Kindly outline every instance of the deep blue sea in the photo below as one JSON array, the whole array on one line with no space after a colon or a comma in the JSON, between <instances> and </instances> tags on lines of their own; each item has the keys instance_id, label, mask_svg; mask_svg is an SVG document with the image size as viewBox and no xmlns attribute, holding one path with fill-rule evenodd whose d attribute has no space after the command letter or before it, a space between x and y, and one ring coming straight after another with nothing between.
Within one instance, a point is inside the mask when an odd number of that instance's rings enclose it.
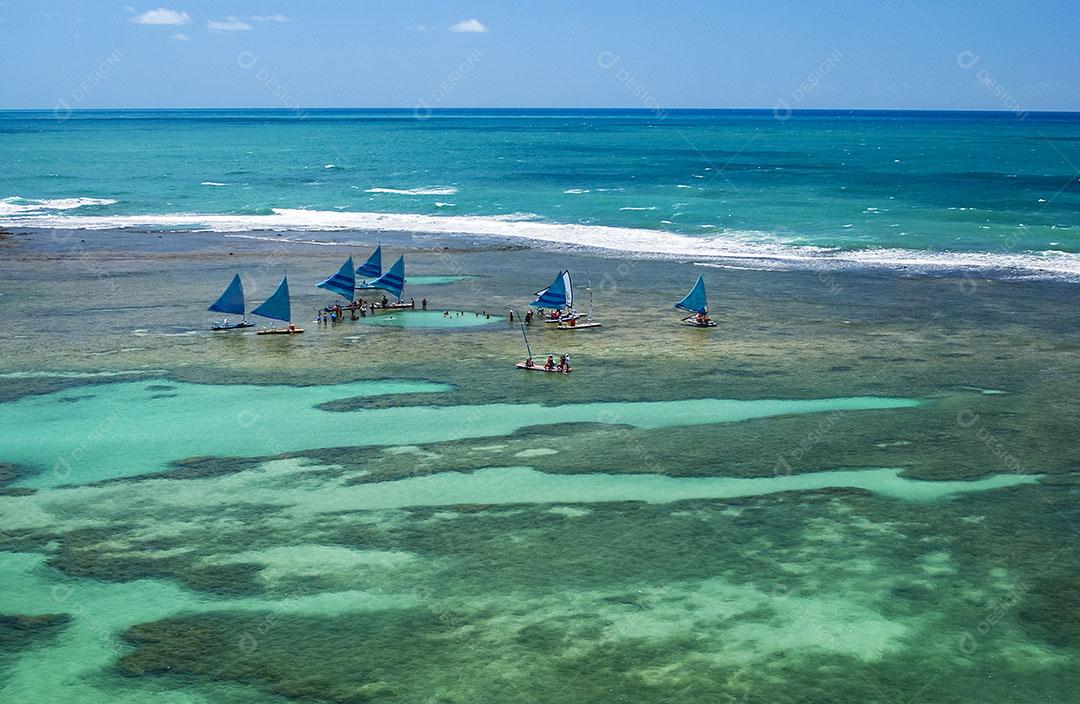
<instances>
[{"instance_id":1,"label":"deep blue sea","mask_svg":"<svg viewBox=\"0 0 1080 704\"><path fill-rule=\"evenodd\" d=\"M278 230L337 231L372 229L445 232L527 238L648 253L877 263L889 266L993 266L1068 276L1079 275L1080 227L1080 114L812 111L780 119L770 111L692 110L450 110L418 115L410 110L309 109L303 110L0 111L0 227L206 229L234 232Z\"/></svg>"}]
</instances>

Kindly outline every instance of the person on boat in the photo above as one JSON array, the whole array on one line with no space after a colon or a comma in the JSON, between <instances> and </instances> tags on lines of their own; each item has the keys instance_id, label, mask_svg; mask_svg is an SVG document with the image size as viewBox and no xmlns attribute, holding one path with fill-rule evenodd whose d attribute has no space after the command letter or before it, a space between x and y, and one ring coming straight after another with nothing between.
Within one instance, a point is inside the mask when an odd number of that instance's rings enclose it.
<instances>
[{"instance_id":1,"label":"person on boat","mask_svg":"<svg viewBox=\"0 0 1080 704\"><path fill-rule=\"evenodd\" d=\"M534 367L535 365L533 358L530 356L526 359L525 363L525 367L530 369Z\"/></svg>"},{"instance_id":2,"label":"person on boat","mask_svg":"<svg viewBox=\"0 0 1080 704\"><path fill-rule=\"evenodd\" d=\"M708 324L709 319L706 314L702 312L698 312L695 317L695 322L699 325L703 326Z\"/></svg>"},{"instance_id":3,"label":"person on boat","mask_svg":"<svg viewBox=\"0 0 1080 704\"><path fill-rule=\"evenodd\" d=\"M545 364L545 370L554 370L556 367L553 357L553 355L549 355Z\"/></svg>"},{"instance_id":4,"label":"person on boat","mask_svg":"<svg viewBox=\"0 0 1080 704\"><path fill-rule=\"evenodd\" d=\"M567 358L567 354L561 354L559 362L557 367L560 372L565 372L568 367Z\"/></svg>"},{"instance_id":5,"label":"person on boat","mask_svg":"<svg viewBox=\"0 0 1080 704\"><path fill-rule=\"evenodd\" d=\"M384 309L387 307L389 302L387 296L384 294L381 299L381 305Z\"/></svg>"},{"instance_id":6,"label":"person on boat","mask_svg":"<svg viewBox=\"0 0 1080 704\"><path fill-rule=\"evenodd\" d=\"M296 325L290 322L287 327L287 330L291 333L296 331Z\"/></svg>"},{"instance_id":7,"label":"person on boat","mask_svg":"<svg viewBox=\"0 0 1080 704\"><path fill-rule=\"evenodd\" d=\"M426 311L428 307L428 303L426 297L424 297L421 302L422 310Z\"/></svg>"},{"instance_id":8,"label":"person on boat","mask_svg":"<svg viewBox=\"0 0 1080 704\"><path fill-rule=\"evenodd\" d=\"M576 327L576 319L570 319L568 322L569 326L572 327Z\"/></svg>"}]
</instances>

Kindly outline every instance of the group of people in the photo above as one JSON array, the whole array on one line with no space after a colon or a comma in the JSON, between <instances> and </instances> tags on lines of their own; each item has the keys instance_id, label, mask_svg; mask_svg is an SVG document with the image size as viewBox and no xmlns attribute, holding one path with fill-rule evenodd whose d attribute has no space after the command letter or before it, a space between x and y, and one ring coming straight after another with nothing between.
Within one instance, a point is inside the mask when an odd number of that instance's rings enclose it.
<instances>
[{"instance_id":1,"label":"group of people","mask_svg":"<svg viewBox=\"0 0 1080 704\"><path fill-rule=\"evenodd\" d=\"M343 305L339 303L329 306L318 311L316 322L322 324L335 323L345 319L344 315L347 310L351 314L351 320L355 321L370 314L374 314L376 307L387 308L389 304L389 298L384 294L378 302L367 302L361 298L355 299L350 303ZM426 297L421 300L421 308L426 311L429 307ZM415 299L410 299L410 303L415 307Z\"/></svg>"},{"instance_id":2,"label":"group of people","mask_svg":"<svg viewBox=\"0 0 1080 704\"><path fill-rule=\"evenodd\" d=\"M321 324L334 323L344 319L344 315L345 311L349 311L352 320L358 320L358 312L360 317L366 316L365 303L363 299L357 299L344 306L339 303L320 310L317 314L317 322ZM373 313L373 306L368 303L368 307Z\"/></svg>"},{"instance_id":3,"label":"group of people","mask_svg":"<svg viewBox=\"0 0 1080 704\"><path fill-rule=\"evenodd\" d=\"M443 313L443 317L462 317L465 315L465 311L460 310L456 312L452 312L446 309ZM491 316L487 311L482 311L480 312L474 312L475 317L483 317L490 320ZM426 310L426 307L423 309Z\"/></svg>"},{"instance_id":4,"label":"group of people","mask_svg":"<svg viewBox=\"0 0 1080 704\"><path fill-rule=\"evenodd\" d=\"M570 372L570 358L568 354L561 354L558 363L555 362L553 355L548 356L543 368L548 371ZM534 368L536 364L531 356L526 359L525 364L526 368Z\"/></svg>"}]
</instances>

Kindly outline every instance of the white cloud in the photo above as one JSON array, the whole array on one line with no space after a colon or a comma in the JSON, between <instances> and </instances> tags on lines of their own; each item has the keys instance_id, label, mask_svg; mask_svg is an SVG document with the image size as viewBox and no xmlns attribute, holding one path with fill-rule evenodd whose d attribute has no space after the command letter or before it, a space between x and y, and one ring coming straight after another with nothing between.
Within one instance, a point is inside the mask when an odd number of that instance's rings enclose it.
<instances>
[{"instance_id":1,"label":"white cloud","mask_svg":"<svg viewBox=\"0 0 1080 704\"><path fill-rule=\"evenodd\" d=\"M135 16L129 20L135 23L146 25L182 25L187 23L191 20L189 16L186 12L160 7Z\"/></svg>"},{"instance_id":2,"label":"white cloud","mask_svg":"<svg viewBox=\"0 0 1080 704\"><path fill-rule=\"evenodd\" d=\"M291 18L279 13L269 15L258 15L245 18L250 21L257 22L283 23L291 21Z\"/></svg>"},{"instance_id":3,"label":"white cloud","mask_svg":"<svg viewBox=\"0 0 1080 704\"><path fill-rule=\"evenodd\" d=\"M185 34L181 33L177 33L172 37L176 40L181 41L187 41L191 38Z\"/></svg>"},{"instance_id":4,"label":"white cloud","mask_svg":"<svg viewBox=\"0 0 1080 704\"><path fill-rule=\"evenodd\" d=\"M459 21L450 27L450 32L463 33L483 33L488 31L487 27L483 25L480 21L474 18Z\"/></svg>"},{"instance_id":5,"label":"white cloud","mask_svg":"<svg viewBox=\"0 0 1080 704\"><path fill-rule=\"evenodd\" d=\"M219 32L236 31L251 30L252 26L235 15L231 15L219 20L211 20L206 23L209 30Z\"/></svg>"}]
</instances>

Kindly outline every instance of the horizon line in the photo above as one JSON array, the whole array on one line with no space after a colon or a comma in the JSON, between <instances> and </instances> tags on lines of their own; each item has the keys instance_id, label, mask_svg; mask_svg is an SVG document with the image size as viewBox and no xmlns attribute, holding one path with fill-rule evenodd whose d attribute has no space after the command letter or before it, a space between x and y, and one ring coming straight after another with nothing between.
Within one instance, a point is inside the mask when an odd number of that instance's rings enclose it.
<instances>
[{"instance_id":1,"label":"horizon line","mask_svg":"<svg viewBox=\"0 0 1080 704\"><path fill-rule=\"evenodd\" d=\"M667 107L597 106L461 106L425 107L421 109L427 114L460 110L527 111L598 111L613 110L661 115L668 112L708 111L776 112L778 107ZM417 111L420 106L339 106L322 105L318 106L134 106L113 107L63 108L64 113L123 111L244 110L257 110L296 113L308 110L348 110ZM1080 114L1080 107L1072 109L1057 108L1029 109L1021 111L1006 109L949 107L945 108L831 107L814 108L784 108L784 114L831 112L851 112L974 113L1013 115L1017 116L1033 114ZM0 112L56 112L61 106L46 107L0 107Z\"/></svg>"}]
</instances>

